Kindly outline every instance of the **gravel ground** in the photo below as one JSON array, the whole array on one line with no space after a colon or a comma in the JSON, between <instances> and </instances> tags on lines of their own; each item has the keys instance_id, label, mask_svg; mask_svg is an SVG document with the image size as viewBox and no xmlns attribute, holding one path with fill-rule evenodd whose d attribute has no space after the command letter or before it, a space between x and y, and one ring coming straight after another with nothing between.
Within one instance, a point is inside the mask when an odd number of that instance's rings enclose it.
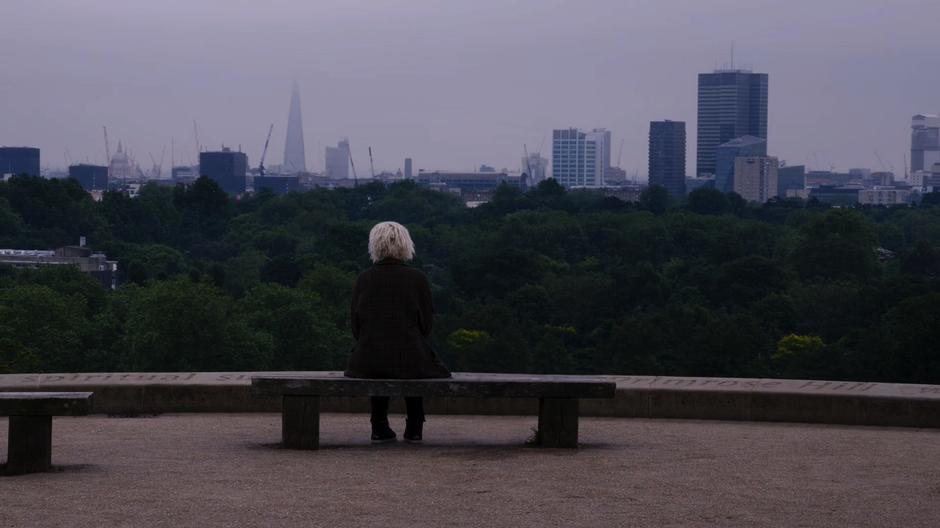
<instances>
[{"instance_id":1,"label":"gravel ground","mask_svg":"<svg viewBox=\"0 0 940 528\"><path fill-rule=\"evenodd\" d=\"M541 449L523 446L536 420L528 417L431 416L425 430L426 444L369 445L367 416L328 414L321 418L322 449L313 453L279 449L280 416L269 414L190 414L135 418L54 418L54 473L0 478L0 526L369 526L592 526L921 526L940 527L940 431L785 424L582 418L579 450ZM6 438L7 420L0 418L0 438ZM404 419L394 416L393 424L401 434Z\"/></svg>"}]
</instances>

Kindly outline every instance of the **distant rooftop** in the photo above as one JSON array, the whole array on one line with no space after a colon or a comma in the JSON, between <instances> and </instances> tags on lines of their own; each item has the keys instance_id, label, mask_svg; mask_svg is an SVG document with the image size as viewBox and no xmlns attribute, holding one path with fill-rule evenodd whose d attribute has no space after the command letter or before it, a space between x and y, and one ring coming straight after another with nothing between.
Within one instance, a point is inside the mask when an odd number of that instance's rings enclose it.
<instances>
[{"instance_id":1,"label":"distant rooftop","mask_svg":"<svg viewBox=\"0 0 940 528\"><path fill-rule=\"evenodd\" d=\"M735 68L720 68L713 70L713 73L743 73L748 74L753 73L753 69Z\"/></svg>"},{"instance_id":2,"label":"distant rooftop","mask_svg":"<svg viewBox=\"0 0 940 528\"><path fill-rule=\"evenodd\" d=\"M752 145L766 142L766 140L762 138L750 135L746 135L741 137L735 138L723 144L719 145L719 147L738 147Z\"/></svg>"}]
</instances>

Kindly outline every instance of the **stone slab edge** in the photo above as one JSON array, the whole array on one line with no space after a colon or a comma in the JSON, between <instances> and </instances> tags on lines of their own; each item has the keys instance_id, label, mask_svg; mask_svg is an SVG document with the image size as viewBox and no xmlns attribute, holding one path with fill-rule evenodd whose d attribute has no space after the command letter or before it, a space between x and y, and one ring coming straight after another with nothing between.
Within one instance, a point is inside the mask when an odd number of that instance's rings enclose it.
<instances>
[{"instance_id":1,"label":"stone slab edge","mask_svg":"<svg viewBox=\"0 0 940 528\"><path fill-rule=\"evenodd\" d=\"M583 399L580 413L585 416L769 421L940 428L940 385L924 385L838 381L638 376L602 376L618 384L615 399ZM90 373L68 374L0 374L0 391L91 391L95 393L93 412L100 414L137 415L180 412L275 412L280 410L280 399L253 397L250 392L250 378L255 375L303 375L303 372L214 372L210 373ZM535 400L504 398L484 399L462 398L430 398L428 412L442 414L482 414L535 415L538 407ZM325 412L367 412L367 398L322 398L321 409ZM401 412L401 402L395 402L392 409Z\"/></svg>"}]
</instances>

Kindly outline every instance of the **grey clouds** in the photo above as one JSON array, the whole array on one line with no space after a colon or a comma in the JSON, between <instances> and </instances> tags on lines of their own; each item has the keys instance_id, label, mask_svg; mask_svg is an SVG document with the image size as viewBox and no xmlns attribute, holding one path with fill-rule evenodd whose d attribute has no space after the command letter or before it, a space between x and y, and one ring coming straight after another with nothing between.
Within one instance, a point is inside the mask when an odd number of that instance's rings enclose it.
<instances>
[{"instance_id":1,"label":"grey clouds","mask_svg":"<svg viewBox=\"0 0 940 528\"><path fill-rule=\"evenodd\" d=\"M648 121L661 119L686 120L689 132L688 168L693 171L697 74L727 62L730 41L736 42L736 63L770 75L769 152L792 164L806 163L815 168L867 166L879 170L875 151L900 174L908 145L910 118L915 113L940 113L939 2L927 0L611 0L451 0L447 1L287 0L165 0L158 2L95 0L3 0L0 7L0 144L40 146L45 166L63 166L66 148L76 161L104 161L101 125L108 125L113 150L119 138L132 148L143 165L165 145L169 164L170 137L175 138L177 162L194 157L193 120L198 121L201 144L211 148L241 145L256 166L269 123L276 124L267 165L281 163L292 79L300 82L308 168L323 169L323 148L349 135L357 168L368 168L367 146L374 148L376 169L398 169L407 155L422 169L470 169L482 164L517 169L524 142L534 151L544 136L543 154L549 154L552 127L607 127L614 133L614 157L623 138L623 168L645 175Z\"/></svg>"}]
</instances>

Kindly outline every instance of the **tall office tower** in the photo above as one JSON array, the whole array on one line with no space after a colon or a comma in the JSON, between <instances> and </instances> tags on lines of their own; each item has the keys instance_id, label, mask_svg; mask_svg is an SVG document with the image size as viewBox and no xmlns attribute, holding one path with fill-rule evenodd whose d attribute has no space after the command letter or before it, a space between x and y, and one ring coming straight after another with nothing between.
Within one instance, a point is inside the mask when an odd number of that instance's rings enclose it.
<instances>
[{"instance_id":1,"label":"tall office tower","mask_svg":"<svg viewBox=\"0 0 940 528\"><path fill-rule=\"evenodd\" d=\"M595 128L591 131L594 133L600 134L603 139L604 148L603 161L603 170L605 171L611 167L611 132L605 128Z\"/></svg>"},{"instance_id":2,"label":"tall office tower","mask_svg":"<svg viewBox=\"0 0 940 528\"><path fill-rule=\"evenodd\" d=\"M306 172L304 141L300 98L298 85L296 81L293 84L292 94L290 103L286 138L283 162L283 169L292 172Z\"/></svg>"},{"instance_id":3,"label":"tall office tower","mask_svg":"<svg viewBox=\"0 0 940 528\"><path fill-rule=\"evenodd\" d=\"M28 147L0 147L0 175L18 175L25 174L35 176L40 176L40 149Z\"/></svg>"},{"instance_id":4,"label":"tall office tower","mask_svg":"<svg viewBox=\"0 0 940 528\"><path fill-rule=\"evenodd\" d=\"M86 164L70 165L68 168L69 177L77 180L86 191L99 190L107 190L109 184L108 167Z\"/></svg>"},{"instance_id":5,"label":"tall office tower","mask_svg":"<svg viewBox=\"0 0 940 528\"><path fill-rule=\"evenodd\" d=\"M248 165L246 153L232 151L228 148L224 148L220 151L210 152L201 152L199 159L201 176L206 176L216 182L226 192L233 195L239 195L245 193Z\"/></svg>"},{"instance_id":6,"label":"tall office tower","mask_svg":"<svg viewBox=\"0 0 940 528\"><path fill-rule=\"evenodd\" d=\"M349 163L350 156L348 139L344 139L338 142L337 147L326 147L325 171L327 177L335 179L349 179Z\"/></svg>"},{"instance_id":7,"label":"tall office tower","mask_svg":"<svg viewBox=\"0 0 940 528\"><path fill-rule=\"evenodd\" d=\"M404 179L413 179L412 158L405 158L404 163Z\"/></svg>"},{"instance_id":8,"label":"tall office tower","mask_svg":"<svg viewBox=\"0 0 940 528\"><path fill-rule=\"evenodd\" d=\"M778 195L778 170L779 162L776 157L758 156L754 157L739 157L735 158L734 191L746 200L752 202L765 203L771 198Z\"/></svg>"},{"instance_id":9,"label":"tall office tower","mask_svg":"<svg viewBox=\"0 0 940 528\"><path fill-rule=\"evenodd\" d=\"M738 69L736 70L717 70L712 73L699 74L698 83L697 167L696 175L715 175L717 147L735 138L750 135L767 140L768 75Z\"/></svg>"},{"instance_id":10,"label":"tall office tower","mask_svg":"<svg viewBox=\"0 0 940 528\"><path fill-rule=\"evenodd\" d=\"M557 129L553 131L553 149L552 168L553 178L564 187L595 187L604 185L605 157L605 132L587 132L573 128L568 129Z\"/></svg>"},{"instance_id":11,"label":"tall office tower","mask_svg":"<svg viewBox=\"0 0 940 528\"><path fill-rule=\"evenodd\" d=\"M650 185L658 185L666 188L670 195L677 197L685 195L686 189L686 135L685 122L665 120L650 122L649 137L649 151L648 172Z\"/></svg>"},{"instance_id":12,"label":"tall office tower","mask_svg":"<svg viewBox=\"0 0 940 528\"><path fill-rule=\"evenodd\" d=\"M915 115L912 119L911 164L911 171L930 171L935 163L940 163L940 116L934 115Z\"/></svg>"},{"instance_id":13,"label":"tall office tower","mask_svg":"<svg viewBox=\"0 0 940 528\"><path fill-rule=\"evenodd\" d=\"M735 160L738 157L767 156L766 140L753 136L743 136L719 145L716 151L716 163L714 172L715 182L715 188L725 193L734 191Z\"/></svg>"}]
</instances>

